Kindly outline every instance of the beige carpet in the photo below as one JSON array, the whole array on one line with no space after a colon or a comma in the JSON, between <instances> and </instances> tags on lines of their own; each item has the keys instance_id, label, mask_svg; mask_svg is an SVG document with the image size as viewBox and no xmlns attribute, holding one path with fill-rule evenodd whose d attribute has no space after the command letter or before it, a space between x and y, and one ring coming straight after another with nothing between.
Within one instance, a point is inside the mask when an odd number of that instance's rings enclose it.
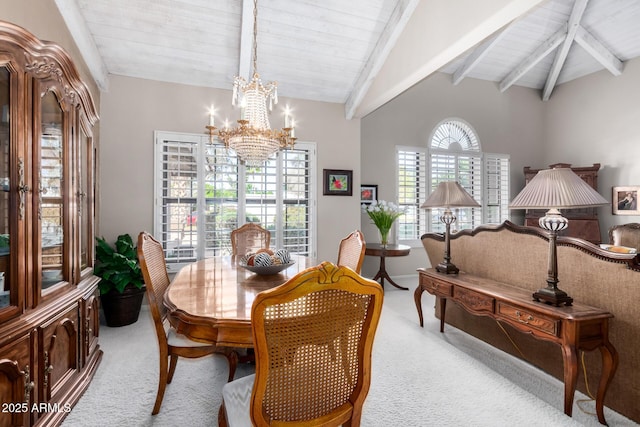
<instances>
[{"instance_id":1,"label":"beige carpet","mask_svg":"<svg viewBox=\"0 0 640 427\"><path fill-rule=\"evenodd\" d=\"M398 280L412 290L404 291L387 286L382 317L374 345L372 386L363 411L362 427L427 426L541 426L599 426L592 401L577 403L588 398L576 392L572 419L563 414L563 384L554 378L451 327L446 328L444 335L438 332L439 322L433 316L433 298L424 293L425 328L419 328L413 294L418 278L412 277ZM200 426L216 426L220 392L228 374L224 357L211 357L195 361L181 359L178 364L173 383L168 386L160 414L150 416L157 388L157 345L148 311L143 311L137 324L119 328L101 327L100 340L104 353L103 360L90 387L63 423L63 427ZM605 408L605 415L610 426L627 427L639 425ZM239 366L237 376L246 375L253 371L252 365Z\"/></svg>"}]
</instances>

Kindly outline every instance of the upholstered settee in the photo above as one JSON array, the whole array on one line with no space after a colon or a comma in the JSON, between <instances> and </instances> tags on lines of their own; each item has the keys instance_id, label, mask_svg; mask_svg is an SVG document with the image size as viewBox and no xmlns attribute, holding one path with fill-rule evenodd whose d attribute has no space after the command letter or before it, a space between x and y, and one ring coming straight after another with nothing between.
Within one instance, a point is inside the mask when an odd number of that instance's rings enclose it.
<instances>
[{"instance_id":1,"label":"upholstered settee","mask_svg":"<svg viewBox=\"0 0 640 427\"><path fill-rule=\"evenodd\" d=\"M640 422L640 316L640 255L609 252L587 241L568 237L559 237L557 251L559 288L567 292L577 302L607 310L615 316L610 322L609 338L619 353L619 366L606 395L604 405L635 421ZM533 292L546 286L549 246L545 232L537 228L519 226L507 221L499 226L484 226L452 234L450 241L452 262L463 272L524 288ZM473 316L454 303L447 305L446 322L475 336L540 368L561 380L563 376L563 365L560 347L553 343L536 339L529 335L516 332L507 325L502 326L490 317ZM578 390L595 396L603 362L598 351L592 351L580 356L586 368L589 391L585 387L582 365L578 380ZM442 234L430 233L422 236L422 241L432 267L443 260L444 239Z\"/></svg>"},{"instance_id":2,"label":"upholstered settee","mask_svg":"<svg viewBox=\"0 0 640 427\"><path fill-rule=\"evenodd\" d=\"M633 248L637 250L640 254L640 223L628 223L614 226L609 229L609 236L610 244L618 246Z\"/></svg>"}]
</instances>

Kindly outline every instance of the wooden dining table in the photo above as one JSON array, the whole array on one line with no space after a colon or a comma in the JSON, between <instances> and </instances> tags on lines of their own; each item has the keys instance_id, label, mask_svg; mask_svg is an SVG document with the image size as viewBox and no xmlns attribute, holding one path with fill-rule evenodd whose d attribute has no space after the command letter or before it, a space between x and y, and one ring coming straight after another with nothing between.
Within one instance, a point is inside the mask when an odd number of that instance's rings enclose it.
<instances>
[{"instance_id":1,"label":"wooden dining table","mask_svg":"<svg viewBox=\"0 0 640 427\"><path fill-rule=\"evenodd\" d=\"M254 298L260 292L277 286L309 267L316 266L316 258L292 255L292 259L295 263L280 273L273 275L258 275L238 265L239 257L233 256L220 256L204 259L187 265L180 269L171 282L164 296L164 304L168 311L169 321L177 331L196 341L213 343L223 347L234 347L253 348L251 325L251 309Z\"/></svg>"}]
</instances>

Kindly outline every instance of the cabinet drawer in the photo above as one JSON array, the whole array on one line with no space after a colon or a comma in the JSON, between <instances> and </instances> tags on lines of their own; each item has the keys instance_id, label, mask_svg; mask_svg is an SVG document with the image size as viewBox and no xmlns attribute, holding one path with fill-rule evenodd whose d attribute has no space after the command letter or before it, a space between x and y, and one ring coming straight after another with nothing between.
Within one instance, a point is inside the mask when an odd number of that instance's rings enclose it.
<instances>
[{"instance_id":1,"label":"cabinet drawer","mask_svg":"<svg viewBox=\"0 0 640 427\"><path fill-rule=\"evenodd\" d=\"M438 281L433 279L429 277L421 276L420 279L420 284L422 289L432 294L440 296L449 297L452 295L452 290L453 286L449 283Z\"/></svg>"},{"instance_id":2,"label":"cabinet drawer","mask_svg":"<svg viewBox=\"0 0 640 427\"><path fill-rule=\"evenodd\" d=\"M552 319L538 313L532 312L522 308L513 306L499 301L497 309L497 314L515 323L523 324L537 330L553 336L558 336L559 330L559 325L560 321Z\"/></svg>"},{"instance_id":3,"label":"cabinet drawer","mask_svg":"<svg viewBox=\"0 0 640 427\"><path fill-rule=\"evenodd\" d=\"M454 300L464 306L468 310L473 313L482 314L493 314L494 312L495 299L487 295L470 290L462 287L456 286L454 290Z\"/></svg>"}]
</instances>

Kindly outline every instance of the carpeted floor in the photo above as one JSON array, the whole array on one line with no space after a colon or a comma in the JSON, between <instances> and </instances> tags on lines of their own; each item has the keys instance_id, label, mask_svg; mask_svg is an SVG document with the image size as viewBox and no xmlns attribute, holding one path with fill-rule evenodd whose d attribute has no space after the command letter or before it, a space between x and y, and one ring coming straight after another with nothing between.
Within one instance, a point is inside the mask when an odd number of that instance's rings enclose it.
<instances>
[{"instance_id":1,"label":"carpeted floor","mask_svg":"<svg viewBox=\"0 0 640 427\"><path fill-rule=\"evenodd\" d=\"M364 407L362 427L485 426L599 426L592 401L578 402L587 399L582 393L576 393L572 419L563 414L563 383L525 363L491 347L452 327L447 327L444 334L439 333L439 321L433 317L433 297L424 293L425 328L419 327L413 296L417 277L407 277L397 281L411 288L408 292L387 286L383 311L374 346L372 385ZM227 377L226 359L216 356L193 361L183 359L179 361L173 382L168 386L160 413L154 417L150 415L156 395L158 374L157 345L149 312L144 310L136 324L119 328L100 327L100 342L105 355L93 381L84 395L63 423L63 427L204 426L217 426L217 413L220 402L220 390ZM629 427L637 424L606 408L605 415L611 427ZM236 377L247 375L254 369L251 365L239 366Z\"/></svg>"}]
</instances>

